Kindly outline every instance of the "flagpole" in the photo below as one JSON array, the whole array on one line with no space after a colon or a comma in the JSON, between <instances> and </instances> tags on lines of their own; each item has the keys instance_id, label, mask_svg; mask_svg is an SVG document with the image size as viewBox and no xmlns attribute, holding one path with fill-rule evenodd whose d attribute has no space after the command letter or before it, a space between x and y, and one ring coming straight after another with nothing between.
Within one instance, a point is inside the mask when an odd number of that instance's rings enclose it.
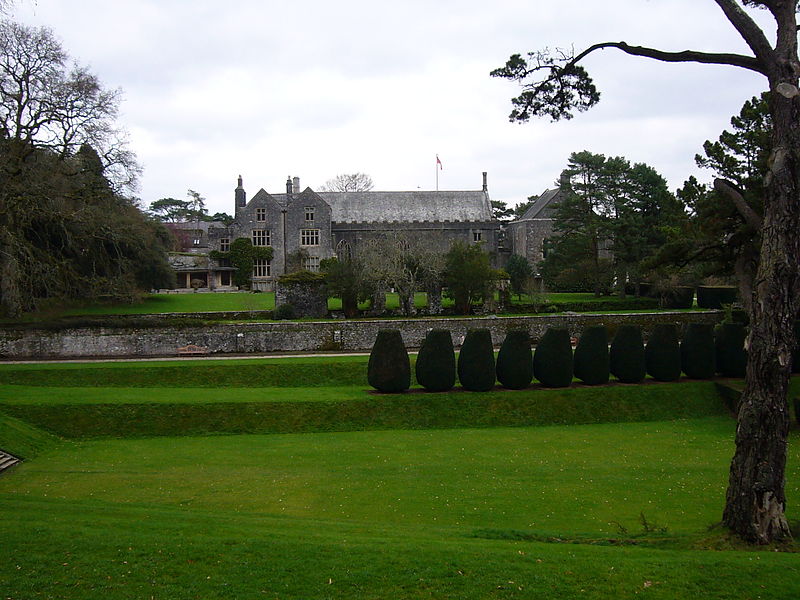
<instances>
[{"instance_id":1,"label":"flagpole","mask_svg":"<svg viewBox=\"0 0 800 600\"><path fill-rule=\"evenodd\" d=\"M439 170L438 163L439 163L438 154L436 156L435 168L435 172L436 190L438 193L438 174Z\"/></svg>"}]
</instances>

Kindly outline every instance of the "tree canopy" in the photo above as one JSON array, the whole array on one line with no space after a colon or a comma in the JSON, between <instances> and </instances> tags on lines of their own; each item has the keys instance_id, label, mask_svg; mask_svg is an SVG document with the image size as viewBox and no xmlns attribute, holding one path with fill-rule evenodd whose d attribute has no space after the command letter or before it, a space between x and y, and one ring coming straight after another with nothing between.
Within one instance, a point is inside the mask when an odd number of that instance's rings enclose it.
<instances>
[{"instance_id":1,"label":"tree canopy","mask_svg":"<svg viewBox=\"0 0 800 600\"><path fill-rule=\"evenodd\" d=\"M445 257L444 281L447 287L445 291L446 295L454 300L456 314L469 314L473 304L487 299L493 290L493 284L496 277L496 271L491 267L489 254L483 249L482 244L467 244L456 241L450 248Z\"/></svg>"},{"instance_id":2,"label":"tree canopy","mask_svg":"<svg viewBox=\"0 0 800 600\"><path fill-rule=\"evenodd\" d=\"M320 191L329 192L349 192L368 191L372 190L374 185L371 177L364 173L359 172L350 174L340 174L331 179L327 180L325 184L321 186Z\"/></svg>"},{"instance_id":3,"label":"tree canopy","mask_svg":"<svg viewBox=\"0 0 800 600\"><path fill-rule=\"evenodd\" d=\"M173 275L165 259L170 236L162 226L145 217L131 199L121 193L133 185L139 170L131 152L123 145L124 133L116 124L120 91L104 89L96 77L84 67L68 64L68 55L49 29L29 27L8 21L0 22L0 239L0 311L10 317L35 308L41 300L49 298L131 298L138 290L170 286Z\"/></svg>"},{"instance_id":4,"label":"tree canopy","mask_svg":"<svg viewBox=\"0 0 800 600\"><path fill-rule=\"evenodd\" d=\"M549 287L566 291L592 291L598 295L611 292L612 282L617 281L622 294L626 281L639 279L642 274L642 264L666 242L668 229L685 219L683 206L668 190L666 181L651 167L643 163L633 164L623 157L608 157L583 150L572 154L561 178L561 199L556 207L553 226L559 236L551 241L552 248L541 265L540 271Z\"/></svg>"}]
</instances>

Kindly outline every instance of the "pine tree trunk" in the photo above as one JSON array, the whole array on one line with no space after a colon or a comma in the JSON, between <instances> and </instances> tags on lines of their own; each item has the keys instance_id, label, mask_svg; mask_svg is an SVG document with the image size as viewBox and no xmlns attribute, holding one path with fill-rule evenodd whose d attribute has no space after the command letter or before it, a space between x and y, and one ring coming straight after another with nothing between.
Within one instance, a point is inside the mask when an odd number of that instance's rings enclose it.
<instances>
[{"instance_id":1,"label":"pine tree trunk","mask_svg":"<svg viewBox=\"0 0 800 600\"><path fill-rule=\"evenodd\" d=\"M794 322L798 314L800 289L800 103L797 87L796 38L795 39L794 60L779 61L779 67L785 71L770 76L771 90L770 108L773 121L773 151L770 160L770 172L766 179L765 202L759 263L750 303L750 332L748 338L748 362L745 388L739 410L735 454L731 464L729 483L723 520L731 530L748 541L765 544L791 536L785 513L784 473L786 463L789 422L787 397L794 337Z\"/></svg>"}]
</instances>

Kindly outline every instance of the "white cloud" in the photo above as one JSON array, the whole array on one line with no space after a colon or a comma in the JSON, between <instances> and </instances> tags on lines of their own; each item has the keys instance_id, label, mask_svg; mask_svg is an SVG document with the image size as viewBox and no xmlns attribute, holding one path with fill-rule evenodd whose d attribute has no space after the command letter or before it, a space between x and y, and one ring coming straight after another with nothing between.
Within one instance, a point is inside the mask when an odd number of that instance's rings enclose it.
<instances>
[{"instance_id":1,"label":"white cloud","mask_svg":"<svg viewBox=\"0 0 800 600\"><path fill-rule=\"evenodd\" d=\"M222 3L205 0L43 0L23 2L16 12L26 23L51 25L73 56L90 65L110 87L121 87L125 91L124 120L131 133L132 146L145 166L141 195L145 204L164 196L183 197L190 186L207 196L210 211L231 210L236 176L241 173L250 196L261 187L280 193L287 175L300 175L303 184L317 187L340 172L369 172L379 189L433 188L437 151L445 165L439 181L442 189L478 189L482 171L488 171L491 196L515 204L553 184L571 152L585 149L650 163L676 187L695 170L693 158L705 139L716 137L744 101L764 87L758 76L728 68L691 65L665 65L607 50L586 60L604 97L597 107L571 121L552 124L542 120L522 126L506 122L515 86L487 74L513 53L554 46L579 48L600 40L622 40L674 50L747 51L714 3L691 0L496 0L407 0L400 2L361 0L272 2L237 0Z\"/></svg>"}]
</instances>

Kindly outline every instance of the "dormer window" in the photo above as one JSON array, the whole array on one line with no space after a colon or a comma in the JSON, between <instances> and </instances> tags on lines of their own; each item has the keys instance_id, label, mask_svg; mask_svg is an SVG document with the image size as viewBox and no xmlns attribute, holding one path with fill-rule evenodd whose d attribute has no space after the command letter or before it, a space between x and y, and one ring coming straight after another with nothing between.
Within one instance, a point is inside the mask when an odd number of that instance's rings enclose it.
<instances>
[{"instance_id":1,"label":"dormer window","mask_svg":"<svg viewBox=\"0 0 800 600\"><path fill-rule=\"evenodd\" d=\"M262 222L266 221L266 208L256 208L256 221Z\"/></svg>"},{"instance_id":2,"label":"dormer window","mask_svg":"<svg viewBox=\"0 0 800 600\"><path fill-rule=\"evenodd\" d=\"M305 218L305 222L308 224L314 224L315 207L308 207L308 206L304 208Z\"/></svg>"}]
</instances>

